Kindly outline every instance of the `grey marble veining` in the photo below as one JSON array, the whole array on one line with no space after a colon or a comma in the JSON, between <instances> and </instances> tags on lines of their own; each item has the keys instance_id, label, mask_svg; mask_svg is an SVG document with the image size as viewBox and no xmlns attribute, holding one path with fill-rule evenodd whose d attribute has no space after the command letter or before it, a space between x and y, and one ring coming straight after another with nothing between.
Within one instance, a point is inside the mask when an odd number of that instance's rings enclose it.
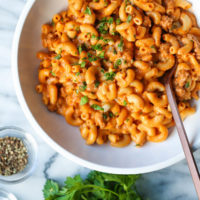
<instances>
[{"instance_id":1,"label":"grey marble veining","mask_svg":"<svg viewBox=\"0 0 200 200\"><path fill-rule=\"evenodd\" d=\"M37 168L32 177L31 177L22 183L14 185L6 185L0 184L0 187L12 192L17 196L19 200L42 200L42 189L46 179L49 178L63 182L66 176L72 176L78 173L85 177L89 170L77 165L61 156L53 150L40 139L38 137L30 126L21 109L17 100L13 86L10 65L10 59L12 39L16 24L22 10L27 0L0 0L0 126L13 125L21 127L32 133L37 139L40 153ZM144 174L138 184L138 190L144 197L144 199L159 200L196 200L197 198L187 165L185 160L173 166L153 173ZM198 165L200 166L200 151L196 151L195 157L198 161Z\"/></svg>"}]
</instances>

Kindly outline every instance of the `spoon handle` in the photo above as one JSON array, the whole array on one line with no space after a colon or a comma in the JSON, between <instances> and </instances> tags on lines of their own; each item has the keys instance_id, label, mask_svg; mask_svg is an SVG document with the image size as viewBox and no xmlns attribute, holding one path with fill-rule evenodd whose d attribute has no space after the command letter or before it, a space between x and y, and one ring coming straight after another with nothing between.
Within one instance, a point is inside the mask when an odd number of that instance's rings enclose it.
<instances>
[{"instance_id":1,"label":"spoon handle","mask_svg":"<svg viewBox=\"0 0 200 200\"><path fill-rule=\"evenodd\" d=\"M200 180L199 173L194 157L190 148L190 146L186 133L182 120L179 113L175 97L173 91L172 85L169 81L165 86L168 99L171 109L176 126L180 139L183 149L190 171L195 187L198 197L199 200L200 200Z\"/></svg>"}]
</instances>

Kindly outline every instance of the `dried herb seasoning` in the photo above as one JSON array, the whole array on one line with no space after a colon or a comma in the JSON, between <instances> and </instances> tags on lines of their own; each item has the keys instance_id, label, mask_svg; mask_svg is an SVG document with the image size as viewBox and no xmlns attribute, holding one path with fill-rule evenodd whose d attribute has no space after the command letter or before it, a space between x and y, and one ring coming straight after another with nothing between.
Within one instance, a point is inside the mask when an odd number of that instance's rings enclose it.
<instances>
[{"instance_id":1,"label":"dried herb seasoning","mask_svg":"<svg viewBox=\"0 0 200 200\"><path fill-rule=\"evenodd\" d=\"M9 176L17 173L23 171L26 166L28 163L28 156L27 149L22 140L18 138L14 137L3 137L5 138L0 138L0 175L7 176Z\"/></svg>"}]
</instances>

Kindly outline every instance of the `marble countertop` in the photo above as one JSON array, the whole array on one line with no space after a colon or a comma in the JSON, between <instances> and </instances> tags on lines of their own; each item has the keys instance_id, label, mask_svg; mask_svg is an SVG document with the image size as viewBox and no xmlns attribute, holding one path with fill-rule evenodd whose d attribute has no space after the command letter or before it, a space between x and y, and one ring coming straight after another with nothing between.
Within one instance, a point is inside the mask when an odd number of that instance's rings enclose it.
<instances>
[{"instance_id":1,"label":"marble countertop","mask_svg":"<svg viewBox=\"0 0 200 200\"><path fill-rule=\"evenodd\" d=\"M20 127L28 131L32 134L36 136L28 121L27 121L17 100L12 81L10 59L12 39L16 24L23 8L27 0L0 0L0 75L0 126L13 125ZM53 149L46 144L41 139L37 138L37 141L39 145L39 153L40 151L38 166L32 177L21 183L13 185L0 184L0 187L14 193L19 200L43 200L42 191L46 178L54 179L63 182L66 176L72 176L79 173L84 177L89 171L89 170L76 164L71 161L64 158L53 150ZM138 188L145 198L143 199L160 200L193 200L197 199L195 191L189 171L185 160L182 162L162 170L156 172L145 174L143 175L141 180L138 184ZM200 167L200 151L194 153Z\"/></svg>"}]
</instances>

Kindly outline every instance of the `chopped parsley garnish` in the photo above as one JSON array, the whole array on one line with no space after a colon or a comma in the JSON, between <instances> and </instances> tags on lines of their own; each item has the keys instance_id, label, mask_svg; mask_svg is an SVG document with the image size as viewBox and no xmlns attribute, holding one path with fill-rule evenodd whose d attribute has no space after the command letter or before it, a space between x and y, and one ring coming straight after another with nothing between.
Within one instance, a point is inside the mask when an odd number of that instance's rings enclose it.
<instances>
[{"instance_id":1,"label":"chopped parsley garnish","mask_svg":"<svg viewBox=\"0 0 200 200\"><path fill-rule=\"evenodd\" d=\"M79 76L80 74L80 72L78 72L74 75Z\"/></svg>"},{"instance_id":2,"label":"chopped parsley garnish","mask_svg":"<svg viewBox=\"0 0 200 200\"><path fill-rule=\"evenodd\" d=\"M107 6L108 6L108 2L105 0L104 1L104 5Z\"/></svg>"},{"instance_id":3,"label":"chopped parsley garnish","mask_svg":"<svg viewBox=\"0 0 200 200\"><path fill-rule=\"evenodd\" d=\"M122 22L121 21L118 17L116 20L116 24L118 25Z\"/></svg>"},{"instance_id":4,"label":"chopped parsley garnish","mask_svg":"<svg viewBox=\"0 0 200 200\"><path fill-rule=\"evenodd\" d=\"M97 56L103 59L104 57L105 52L103 51Z\"/></svg>"},{"instance_id":5,"label":"chopped parsley garnish","mask_svg":"<svg viewBox=\"0 0 200 200\"><path fill-rule=\"evenodd\" d=\"M102 68L101 71L103 73L106 71Z\"/></svg>"},{"instance_id":6,"label":"chopped parsley garnish","mask_svg":"<svg viewBox=\"0 0 200 200\"><path fill-rule=\"evenodd\" d=\"M190 83L188 81L185 85L185 87L186 89L190 87Z\"/></svg>"},{"instance_id":7,"label":"chopped parsley garnish","mask_svg":"<svg viewBox=\"0 0 200 200\"><path fill-rule=\"evenodd\" d=\"M95 87L98 88L100 84L100 82L98 81L95 82Z\"/></svg>"},{"instance_id":8,"label":"chopped parsley garnish","mask_svg":"<svg viewBox=\"0 0 200 200\"><path fill-rule=\"evenodd\" d=\"M84 105L88 103L89 100L87 96L83 96L81 99L80 105Z\"/></svg>"},{"instance_id":9,"label":"chopped parsley garnish","mask_svg":"<svg viewBox=\"0 0 200 200\"><path fill-rule=\"evenodd\" d=\"M61 54L59 54L53 58L57 59L56 60L62 59L60 58L62 57Z\"/></svg>"},{"instance_id":10,"label":"chopped parsley garnish","mask_svg":"<svg viewBox=\"0 0 200 200\"><path fill-rule=\"evenodd\" d=\"M136 144L136 146L142 146L140 144Z\"/></svg>"},{"instance_id":11,"label":"chopped parsley garnish","mask_svg":"<svg viewBox=\"0 0 200 200\"><path fill-rule=\"evenodd\" d=\"M104 75L106 79L106 81L110 80L113 81L116 74L115 72L111 71L112 72L108 72L104 74Z\"/></svg>"},{"instance_id":12,"label":"chopped parsley garnish","mask_svg":"<svg viewBox=\"0 0 200 200\"><path fill-rule=\"evenodd\" d=\"M82 92L86 90L87 86L86 81L85 83L84 81L82 86L79 86L79 90Z\"/></svg>"},{"instance_id":13,"label":"chopped parsley garnish","mask_svg":"<svg viewBox=\"0 0 200 200\"><path fill-rule=\"evenodd\" d=\"M127 103L124 99L123 104L125 107L127 104Z\"/></svg>"},{"instance_id":14,"label":"chopped parsley garnish","mask_svg":"<svg viewBox=\"0 0 200 200\"><path fill-rule=\"evenodd\" d=\"M52 19L51 25L54 26L55 26L55 23Z\"/></svg>"},{"instance_id":15,"label":"chopped parsley garnish","mask_svg":"<svg viewBox=\"0 0 200 200\"><path fill-rule=\"evenodd\" d=\"M152 49L156 49L156 48L153 44L151 47Z\"/></svg>"},{"instance_id":16,"label":"chopped parsley garnish","mask_svg":"<svg viewBox=\"0 0 200 200\"><path fill-rule=\"evenodd\" d=\"M98 105L97 104L94 104L90 106L95 110L99 110L104 111L104 109Z\"/></svg>"},{"instance_id":17,"label":"chopped parsley garnish","mask_svg":"<svg viewBox=\"0 0 200 200\"><path fill-rule=\"evenodd\" d=\"M130 120L128 119L124 120L127 122Z\"/></svg>"},{"instance_id":18,"label":"chopped parsley garnish","mask_svg":"<svg viewBox=\"0 0 200 200\"><path fill-rule=\"evenodd\" d=\"M50 71L50 72L53 76L57 76L56 75L54 72Z\"/></svg>"},{"instance_id":19,"label":"chopped parsley garnish","mask_svg":"<svg viewBox=\"0 0 200 200\"><path fill-rule=\"evenodd\" d=\"M111 112L109 112L109 116L110 118L114 117L114 114Z\"/></svg>"},{"instance_id":20,"label":"chopped parsley garnish","mask_svg":"<svg viewBox=\"0 0 200 200\"><path fill-rule=\"evenodd\" d=\"M93 45L91 46L93 50L96 50L101 51L102 49L102 45L100 44L95 44L97 45Z\"/></svg>"},{"instance_id":21,"label":"chopped parsley garnish","mask_svg":"<svg viewBox=\"0 0 200 200\"><path fill-rule=\"evenodd\" d=\"M79 46L78 47L78 48L79 53L80 55L83 50L81 45Z\"/></svg>"},{"instance_id":22,"label":"chopped parsley garnish","mask_svg":"<svg viewBox=\"0 0 200 200\"><path fill-rule=\"evenodd\" d=\"M124 43L122 38L121 37L120 43L118 45L119 50L122 52L123 50Z\"/></svg>"},{"instance_id":23,"label":"chopped parsley garnish","mask_svg":"<svg viewBox=\"0 0 200 200\"><path fill-rule=\"evenodd\" d=\"M113 24L114 20L113 17L110 17L108 20L109 25L110 24Z\"/></svg>"},{"instance_id":24,"label":"chopped parsley garnish","mask_svg":"<svg viewBox=\"0 0 200 200\"><path fill-rule=\"evenodd\" d=\"M130 14L127 18L127 21L129 24L132 19L132 16Z\"/></svg>"},{"instance_id":25,"label":"chopped parsley garnish","mask_svg":"<svg viewBox=\"0 0 200 200\"><path fill-rule=\"evenodd\" d=\"M108 22L106 17L104 17L100 22L98 25L98 31L103 34L107 34L108 32L108 28L107 24Z\"/></svg>"},{"instance_id":26,"label":"chopped parsley garnish","mask_svg":"<svg viewBox=\"0 0 200 200\"><path fill-rule=\"evenodd\" d=\"M91 10L87 5L85 12L85 14L91 15L92 13L91 14Z\"/></svg>"},{"instance_id":27,"label":"chopped parsley garnish","mask_svg":"<svg viewBox=\"0 0 200 200\"><path fill-rule=\"evenodd\" d=\"M85 68L86 64L86 62L84 60L81 64L81 68Z\"/></svg>"},{"instance_id":28,"label":"chopped parsley garnish","mask_svg":"<svg viewBox=\"0 0 200 200\"><path fill-rule=\"evenodd\" d=\"M92 34L91 38L94 39L98 38L97 37L96 35Z\"/></svg>"},{"instance_id":29,"label":"chopped parsley garnish","mask_svg":"<svg viewBox=\"0 0 200 200\"><path fill-rule=\"evenodd\" d=\"M114 67L116 69L117 69L119 65L123 64L122 63L121 59L119 59L115 62Z\"/></svg>"},{"instance_id":30,"label":"chopped parsley garnish","mask_svg":"<svg viewBox=\"0 0 200 200\"><path fill-rule=\"evenodd\" d=\"M114 47L113 52L116 56L117 52L115 48Z\"/></svg>"},{"instance_id":31,"label":"chopped parsley garnish","mask_svg":"<svg viewBox=\"0 0 200 200\"><path fill-rule=\"evenodd\" d=\"M99 59L95 56L91 57L88 57L88 60L91 62L98 60Z\"/></svg>"},{"instance_id":32,"label":"chopped parsley garnish","mask_svg":"<svg viewBox=\"0 0 200 200\"><path fill-rule=\"evenodd\" d=\"M107 116L108 118L107 114L103 113L103 119L107 120Z\"/></svg>"}]
</instances>

